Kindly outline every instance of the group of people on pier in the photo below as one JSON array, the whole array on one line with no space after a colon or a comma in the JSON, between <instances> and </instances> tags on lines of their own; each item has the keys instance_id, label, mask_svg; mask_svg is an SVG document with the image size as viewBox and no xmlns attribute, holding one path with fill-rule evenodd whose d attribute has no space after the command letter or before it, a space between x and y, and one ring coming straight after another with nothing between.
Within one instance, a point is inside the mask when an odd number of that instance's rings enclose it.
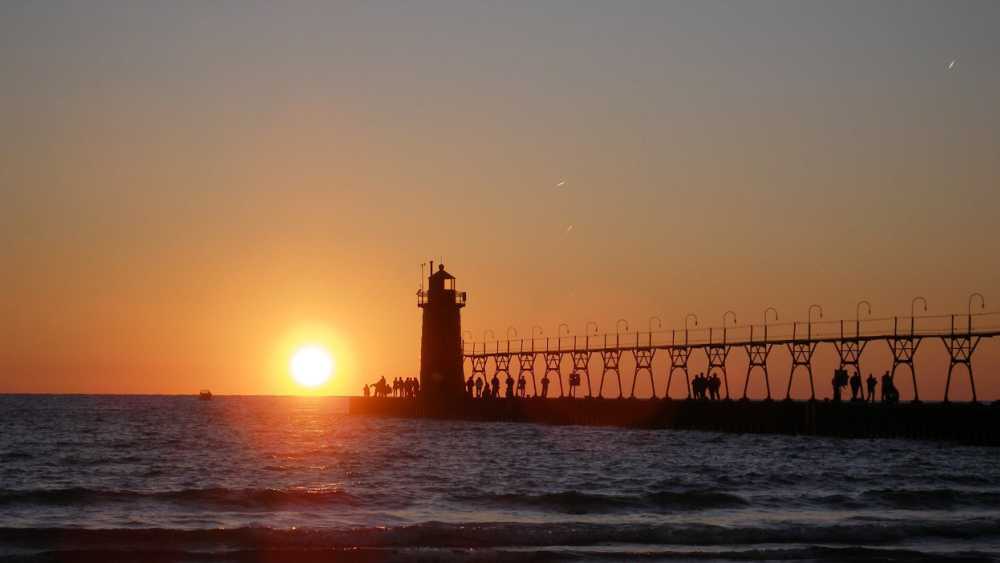
<instances>
[{"instance_id":1,"label":"group of people on pier","mask_svg":"<svg viewBox=\"0 0 1000 563\"><path fill-rule=\"evenodd\" d=\"M843 391L846 387L850 387L852 402L863 402L874 403L876 399L876 393L879 382L870 372L864 383L867 388L867 397L864 390L860 373L856 371L849 377L846 369L841 368L835 370L832 380L833 392L833 401L838 402L842 401ZM894 384L894 377L887 369L881 377L881 403L894 404L899 402L899 391Z\"/></svg>"},{"instance_id":2,"label":"group of people on pier","mask_svg":"<svg viewBox=\"0 0 1000 563\"><path fill-rule=\"evenodd\" d=\"M717 373L707 375L702 371L695 376L691 382L691 388L692 394L696 399L709 400L721 400L720 394L721 380Z\"/></svg>"},{"instance_id":3,"label":"group of people on pier","mask_svg":"<svg viewBox=\"0 0 1000 563\"><path fill-rule=\"evenodd\" d=\"M871 372L863 383L859 371L849 375L846 369L835 369L831 383L833 388L833 402L843 401L844 390L849 387L852 402L875 403L879 383L881 387L880 401L886 404L899 403L899 392L894 383L894 377L887 369L882 376L880 383ZM526 398L527 394L527 381L522 373L516 379L508 373L502 382L497 373L488 381L481 377L469 376L465 383L465 394L472 399ZM397 377L390 384L384 376L372 384L364 384L363 397L385 398L390 397L413 398L419 395L420 385L418 378L408 377ZM691 381L692 398L704 400L720 400L721 379L717 373L708 375L701 371ZM541 385L537 397L547 398L551 379L546 375L540 381ZM570 397L576 397L576 389L580 384L580 375L575 372L570 376Z\"/></svg>"},{"instance_id":4,"label":"group of people on pier","mask_svg":"<svg viewBox=\"0 0 1000 563\"><path fill-rule=\"evenodd\" d=\"M420 383L417 378L409 377L404 378L400 377L395 378L390 385L383 375L378 381L370 385L365 384L363 390L364 397L369 397L384 398L388 397L413 398L419 395L420 388Z\"/></svg>"},{"instance_id":5,"label":"group of people on pier","mask_svg":"<svg viewBox=\"0 0 1000 563\"><path fill-rule=\"evenodd\" d=\"M527 381L524 375L520 373L516 381L509 372L502 383L498 375L494 374L491 380L487 381L480 377L469 376L465 383L465 391L468 398L489 399L497 399L501 397L501 382L503 386L503 396L507 398L525 398L527 394ZM550 380L547 376L542 378L539 396L543 398L547 397Z\"/></svg>"}]
</instances>

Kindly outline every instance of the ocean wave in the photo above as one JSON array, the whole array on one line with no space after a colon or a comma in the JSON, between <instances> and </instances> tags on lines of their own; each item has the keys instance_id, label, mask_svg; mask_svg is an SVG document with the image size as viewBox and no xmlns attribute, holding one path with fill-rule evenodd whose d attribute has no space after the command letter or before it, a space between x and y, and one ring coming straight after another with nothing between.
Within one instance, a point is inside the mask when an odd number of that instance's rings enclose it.
<instances>
[{"instance_id":1,"label":"ocean wave","mask_svg":"<svg viewBox=\"0 0 1000 563\"><path fill-rule=\"evenodd\" d=\"M748 505L747 500L737 495L724 492L692 490L676 492L664 491L639 495L601 494L574 491L540 494L487 494L453 495L451 499L469 503L478 503L507 508L517 508L557 512L571 514L606 513L626 511L680 511L738 507Z\"/></svg>"},{"instance_id":2,"label":"ocean wave","mask_svg":"<svg viewBox=\"0 0 1000 563\"><path fill-rule=\"evenodd\" d=\"M942 510L960 508L972 508L976 507L993 508L1000 505L1000 491L984 491L943 488L928 488L926 489L878 489L865 491L861 496L862 501L870 501L890 508L927 510L931 509Z\"/></svg>"},{"instance_id":3,"label":"ocean wave","mask_svg":"<svg viewBox=\"0 0 1000 563\"><path fill-rule=\"evenodd\" d=\"M934 488L921 489L907 488L893 489L870 489L852 493L838 493L819 495L806 494L794 497L761 495L753 498L754 505L774 507L800 506L816 508L853 510L879 508L897 510L935 510L939 511L963 509L993 509L1000 504L1000 492L962 489Z\"/></svg>"},{"instance_id":4,"label":"ocean wave","mask_svg":"<svg viewBox=\"0 0 1000 563\"><path fill-rule=\"evenodd\" d=\"M340 529L296 529L252 528L184 530L161 529L0 528L0 546L42 550L56 542L63 549L124 549L143 546L170 545L182 549L299 548L425 547L432 548L524 548L555 546L579 547L624 544L640 546L711 546L732 548L762 545L892 546L913 538L980 541L1000 538L1000 518L980 518L952 522L902 521L865 522L824 525L793 524L773 526L724 526L705 524L617 524L561 523L538 524L496 523L460 524L433 522L405 526Z\"/></svg>"},{"instance_id":5,"label":"ocean wave","mask_svg":"<svg viewBox=\"0 0 1000 563\"><path fill-rule=\"evenodd\" d=\"M243 509L272 509L304 507L318 507L334 505L357 505L361 502L355 497L340 489L239 489L217 488L185 489L169 491L155 491L149 492L126 490L105 490L77 487L70 488L21 490L0 490L0 506L27 505L57 506L146 501L195 505L199 507L234 510Z\"/></svg>"}]
</instances>

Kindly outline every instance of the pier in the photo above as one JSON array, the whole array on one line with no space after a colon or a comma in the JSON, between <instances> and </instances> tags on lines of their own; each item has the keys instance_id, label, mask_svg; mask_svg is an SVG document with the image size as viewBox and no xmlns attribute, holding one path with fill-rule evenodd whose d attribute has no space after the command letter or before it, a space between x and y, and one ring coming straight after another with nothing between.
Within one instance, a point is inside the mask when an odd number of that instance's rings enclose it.
<instances>
[{"instance_id":1,"label":"pier","mask_svg":"<svg viewBox=\"0 0 1000 563\"><path fill-rule=\"evenodd\" d=\"M538 398L459 401L446 407L416 399L387 398L383 399L352 397L349 401L349 413L359 415L443 419L485 422L506 422L563 425L589 425L652 429L696 430L726 432L780 434L853 438L905 438L948 441L976 445L1000 446L1000 406L988 404L927 402L890 405L824 401L720 401L641 399L544 399Z\"/></svg>"},{"instance_id":2,"label":"pier","mask_svg":"<svg viewBox=\"0 0 1000 563\"><path fill-rule=\"evenodd\" d=\"M916 315L918 303L926 310L926 299L914 297L909 316L870 318L871 306L866 300L858 303L854 320L824 321L820 305L810 306L807 320L779 324L777 310L766 308L760 324L738 325L735 313L728 310L720 327L699 327L697 315L685 316L683 329L663 330L659 317L650 317L647 331L630 330L629 323L619 318L614 333L599 334L595 323L588 323L584 335L570 335L566 325L560 325L556 336L546 337L534 326L530 338L517 338L516 330L508 329L507 339L485 339L479 343L462 338L460 311L467 303L467 293L455 290L455 278L433 262L426 292L422 286L416 296L423 315L419 398L383 396L350 399L351 414L469 420L595 425L853 437L908 437L1000 446L1000 402L981 404L976 393L973 357L982 340L1000 336L1000 313L985 312L985 299L979 293L971 294L965 314ZM917 352L925 342L938 342L948 354L949 364L943 397L924 403L920 395ZM817 401L813 359L820 346L834 347L839 360L837 372L843 379L832 400ZM879 395L856 384L862 380L864 352L879 344L888 348L893 364L878 381ZM784 384L783 400L774 401L770 363L776 353L786 353L791 365ZM694 390L690 362L699 354L708 364L701 381L715 380L712 396ZM745 352L747 363L741 392L730 385L729 361L733 350ZM961 373L967 377L972 401L950 402L950 389ZM807 378L810 396L804 400L791 400L795 377ZM902 402L894 380L905 373L912 382L912 395ZM754 376L763 383L765 395L753 401L747 392ZM649 384L650 396L637 397L636 385L640 380ZM850 378L855 384L848 399L840 397ZM630 359L630 370L623 366L622 357ZM671 393L679 384L682 393Z\"/></svg>"}]
</instances>

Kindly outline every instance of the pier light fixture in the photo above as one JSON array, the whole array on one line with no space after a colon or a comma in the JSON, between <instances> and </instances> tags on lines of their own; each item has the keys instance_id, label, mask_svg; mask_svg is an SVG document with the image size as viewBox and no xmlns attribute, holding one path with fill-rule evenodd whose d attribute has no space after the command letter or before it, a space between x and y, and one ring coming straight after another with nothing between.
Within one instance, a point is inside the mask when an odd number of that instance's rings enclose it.
<instances>
[{"instance_id":1,"label":"pier light fixture","mask_svg":"<svg viewBox=\"0 0 1000 563\"><path fill-rule=\"evenodd\" d=\"M980 301L980 308L985 310L985 300L984 296L980 293L976 292L971 294L968 301L968 313L971 318L973 308L973 304L976 297L978 297Z\"/></svg>"},{"instance_id":2,"label":"pier light fixture","mask_svg":"<svg viewBox=\"0 0 1000 563\"><path fill-rule=\"evenodd\" d=\"M692 313L687 315L684 322L686 332L688 329L688 321L693 318L694 320L694 326L697 327L698 325L698 316Z\"/></svg>"},{"instance_id":3,"label":"pier light fixture","mask_svg":"<svg viewBox=\"0 0 1000 563\"><path fill-rule=\"evenodd\" d=\"M856 305L856 336L860 337L860 321L861 309L864 305L867 309L867 316L871 317L871 305L869 301L865 300L860 300ZM843 320L841 323L841 332L843 335Z\"/></svg>"},{"instance_id":4,"label":"pier light fixture","mask_svg":"<svg viewBox=\"0 0 1000 563\"><path fill-rule=\"evenodd\" d=\"M653 324L655 320L658 329L662 329L662 319L657 316L651 316L648 321L649 332L653 332Z\"/></svg>"},{"instance_id":5,"label":"pier light fixture","mask_svg":"<svg viewBox=\"0 0 1000 563\"><path fill-rule=\"evenodd\" d=\"M727 310L724 314L722 318L722 323L724 328L726 324L726 318L731 315L733 319L733 325L736 326L737 324L737 320L735 312L731 310Z\"/></svg>"},{"instance_id":6,"label":"pier light fixture","mask_svg":"<svg viewBox=\"0 0 1000 563\"><path fill-rule=\"evenodd\" d=\"M809 322L812 323L812 313L814 309L818 310L819 314L819 319L823 319L823 310L821 306L817 304L812 304L809 308Z\"/></svg>"},{"instance_id":7,"label":"pier light fixture","mask_svg":"<svg viewBox=\"0 0 1000 563\"><path fill-rule=\"evenodd\" d=\"M922 303L924 312L928 312L928 307L927 300L921 296L916 296L911 301L911 335L913 335L915 331L915 314L916 304L918 301Z\"/></svg>"},{"instance_id":8,"label":"pier light fixture","mask_svg":"<svg viewBox=\"0 0 1000 563\"><path fill-rule=\"evenodd\" d=\"M871 305L869 301L865 300L862 300L857 303L856 308L856 320L860 322L860 311L863 305L867 308L867 315L870 316L871 314Z\"/></svg>"},{"instance_id":9,"label":"pier light fixture","mask_svg":"<svg viewBox=\"0 0 1000 563\"><path fill-rule=\"evenodd\" d=\"M621 332L620 328L623 323L624 325L624 332L629 332L629 325L626 319L621 318L616 321L616 332Z\"/></svg>"},{"instance_id":10,"label":"pier light fixture","mask_svg":"<svg viewBox=\"0 0 1000 563\"><path fill-rule=\"evenodd\" d=\"M768 321L768 312L773 312L775 321L779 320L778 311L773 307L769 307L764 310L763 314L764 322L765 327Z\"/></svg>"}]
</instances>

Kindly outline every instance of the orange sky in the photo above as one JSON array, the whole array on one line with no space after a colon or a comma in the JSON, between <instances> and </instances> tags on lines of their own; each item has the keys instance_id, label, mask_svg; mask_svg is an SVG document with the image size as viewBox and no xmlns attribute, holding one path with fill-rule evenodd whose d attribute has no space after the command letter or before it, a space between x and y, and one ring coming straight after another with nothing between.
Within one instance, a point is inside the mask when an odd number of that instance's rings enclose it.
<instances>
[{"instance_id":1,"label":"orange sky","mask_svg":"<svg viewBox=\"0 0 1000 563\"><path fill-rule=\"evenodd\" d=\"M166 5L30 3L0 7L0 66L11 80L0 96L0 185L0 392L192 393L205 386L219 393L294 393L285 367L296 344L317 341L333 349L339 373L320 393L352 394L379 375L414 375L418 367L419 311L414 304L420 262L441 257L471 297L462 322L474 335L540 326L550 335L562 321L581 333L588 319L611 331L618 317L644 329L651 314L676 328L690 311L714 326L730 308L741 322L756 322L767 305L777 307L783 320L805 319L809 303L823 304L827 318L853 318L856 300L869 299L877 316L907 315L912 296L925 295L932 313L964 312L969 292L984 292L989 311L1000 302L998 155L1000 64L994 3L911 3L902 14L883 4L722 6L575 3L564 6L318 6ZM984 342L975 361L981 398L1000 399L1000 341ZM925 397L938 398L943 385L941 345L930 341L921 352ZM818 355L817 391L828 396L832 348ZM785 386L784 354L776 352L772 385ZM879 344L866 371L884 369L887 357ZM743 355L734 355L734 379L742 386Z\"/></svg>"}]
</instances>

